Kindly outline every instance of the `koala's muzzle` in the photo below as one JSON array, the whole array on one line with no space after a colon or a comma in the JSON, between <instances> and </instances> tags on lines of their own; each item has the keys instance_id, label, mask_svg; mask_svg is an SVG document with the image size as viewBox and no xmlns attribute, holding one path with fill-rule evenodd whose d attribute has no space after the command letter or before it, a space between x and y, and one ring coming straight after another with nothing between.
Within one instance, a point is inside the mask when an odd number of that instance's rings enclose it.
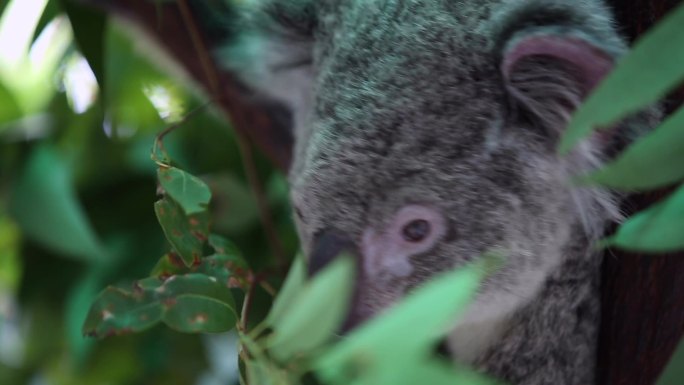
<instances>
[{"instance_id":1,"label":"koala's muzzle","mask_svg":"<svg viewBox=\"0 0 684 385\"><path fill-rule=\"evenodd\" d=\"M315 236L312 248L309 254L308 265L308 272L310 277L319 272L337 257L343 255L351 256L357 263L357 281L360 277L359 274L361 255L357 246L350 237L339 231L334 229L322 231ZM354 285L354 291L348 314L343 324L341 332L345 332L350 330L359 324L362 318L358 315L359 290L360 286L358 283Z\"/></svg>"},{"instance_id":2,"label":"koala's muzzle","mask_svg":"<svg viewBox=\"0 0 684 385\"><path fill-rule=\"evenodd\" d=\"M333 260L340 255L345 254L350 255L358 261L359 255L358 248L352 240L341 232L337 230L332 229L320 232L315 236L312 248L309 255L308 266L308 270L309 276L313 276L321 270Z\"/></svg>"}]
</instances>

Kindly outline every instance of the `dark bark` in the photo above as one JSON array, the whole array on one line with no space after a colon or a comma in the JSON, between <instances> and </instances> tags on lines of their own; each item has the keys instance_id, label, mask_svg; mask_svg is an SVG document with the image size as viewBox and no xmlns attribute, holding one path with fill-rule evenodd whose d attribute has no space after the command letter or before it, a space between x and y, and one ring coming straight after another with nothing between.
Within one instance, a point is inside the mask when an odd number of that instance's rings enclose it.
<instances>
[{"instance_id":1,"label":"dark bark","mask_svg":"<svg viewBox=\"0 0 684 385\"><path fill-rule=\"evenodd\" d=\"M618 250L611 250L606 253L603 266L602 311L602 322L599 353L598 384L621 385L654 385L659 374L663 370L684 332L684 253L661 255L649 255L630 253ZM680 0L611 0L622 33L633 41L653 25L670 10L681 2ZM666 191L633 197L626 204L626 211L632 213L664 198ZM684 94L680 91L673 94L665 104L668 111L681 103Z\"/></svg>"}]
</instances>

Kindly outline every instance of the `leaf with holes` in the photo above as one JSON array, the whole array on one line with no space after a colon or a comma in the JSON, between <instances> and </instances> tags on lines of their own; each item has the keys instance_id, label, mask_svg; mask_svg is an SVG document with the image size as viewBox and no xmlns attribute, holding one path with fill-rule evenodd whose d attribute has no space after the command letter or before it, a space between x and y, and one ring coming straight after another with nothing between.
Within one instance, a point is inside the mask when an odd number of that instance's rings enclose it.
<instances>
[{"instance_id":1,"label":"leaf with holes","mask_svg":"<svg viewBox=\"0 0 684 385\"><path fill-rule=\"evenodd\" d=\"M158 179L166 194L181 206L186 215L191 215L200 213L206 211L211 197L211 192L208 186L200 179L184 171L174 167L160 167L158 170Z\"/></svg>"},{"instance_id":2,"label":"leaf with holes","mask_svg":"<svg viewBox=\"0 0 684 385\"><path fill-rule=\"evenodd\" d=\"M209 216L207 212L203 212L198 214L186 216L179 205L167 197L166 197L155 203L155 210L158 220L162 227L166 237L182 260L188 266L199 262L202 255L203 247L204 243L207 239L209 231Z\"/></svg>"},{"instance_id":3,"label":"leaf with holes","mask_svg":"<svg viewBox=\"0 0 684 385\"><path fill-rule=\"evenodd\" d=\"M126 291L116 287L108 287L98 297L92 306L84 324L83 331L86 335L100 338L110 336L142 331L153 326L161 320L162 310L161 303L154 300L153 296L142 292Z\"/></svg>"},{"instance_id":4,"label":"leaf with holes","mask_svg":"<svg viewBox=\"0 0 684 385\"><path fill-rule=\"evenodd\" d=\"M647 209L634 215L619 227L615 235L603 241L603 245L609 245L631 250L651 252L666 252L684 249L684 185L682 185L665 200L653 205Z\"/></svg>"},{"instance_id":5,"label":"leaf with holes","mask_svg":"<svg viewBox=\"0 0 684 385\"><path fill-rule=\"evenodd\" d=\"M191 271L185 264L181 258L174 252L170 252L161 257L150 273L151 277L160 277L165 279L173 275L183 274Z\"/></svg>"},{"instance_id":6,"label":"leaf with holes","mask_svg":"<svg viewBox=\"0 0 684 385\"><path fill-rule=\"evenodd\" d=\"M656 188L675 183L684 179L684 108L681 108L650 134L636 142L626 150L614 161L587 177L587 181L614 188L629 190L636 190Z\"/></svg>"},{"instance_id":7,"label":"leaf with holes","mask_svg":"<svg viewBox=\"0 0 684 385\"><path fill-rule=\"evenodd\" d=\"M110 287L104 290L92 306L83 328L84 333L89 336L100 337L142 331L162 321L173 329L184 332L206 332L210 333L227 331L233 328L237 320L236 306L230 291L226 286L218 282L216 278L200 274L187 274L172 276L165 280L153 277L137 281L132 288Z\"/></svg>"}]
</instances>

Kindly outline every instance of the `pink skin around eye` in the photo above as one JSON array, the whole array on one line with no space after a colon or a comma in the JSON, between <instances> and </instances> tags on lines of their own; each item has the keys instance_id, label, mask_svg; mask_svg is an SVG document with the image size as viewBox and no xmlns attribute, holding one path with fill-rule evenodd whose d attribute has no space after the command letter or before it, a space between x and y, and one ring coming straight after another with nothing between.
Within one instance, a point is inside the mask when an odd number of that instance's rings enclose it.
<instances>
[{"instance_id":1,"label":"pink skin around eye","mask_svg":"<svg viewBox=\"0 0 684 385\"><path fill-rule=\"evenodd\" d=\"M394 276L403 277L410 275L412 268L409 260L410 256L428 251L446 232L446 225L444 217L433 208L417 205L408 205L399 210L385 228L367 228L363 231L361 249L363 257L365 274L369 277L377 276L381 273L388 273ZM430 226L429 235L418 242L407 241L403 235L403 227L415 220L426 220Z\"/></svg>"}]
</instances>

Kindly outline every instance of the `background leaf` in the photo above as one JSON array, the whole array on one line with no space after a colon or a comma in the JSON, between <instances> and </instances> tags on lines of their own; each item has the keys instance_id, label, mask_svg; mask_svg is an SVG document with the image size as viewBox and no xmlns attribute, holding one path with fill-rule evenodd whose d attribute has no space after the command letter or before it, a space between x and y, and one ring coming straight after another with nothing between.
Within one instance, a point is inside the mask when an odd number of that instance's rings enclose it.
<instances>
[{"instance_id":1,"label":"background leaf","mask_svg":"<svg viewBox=\"0 0 684 385\"><path fill-rule=\"evenodd\" d=\"M628 148L614 161L587 177L588 181L600 184L604 186L626 190L636 190L651 189L665 186L684 179L684 108L680 108L676 113L663 123L654 131L638 141Z\"/></svg>"},{"instance_id":2,"label":"background leaf","mask_svg":"<svg viewBox=\"0 0 684 385\"><path fill-rule=\"evenodd\" d=\"M670 196L663 201L653 205L647 209L634 215L619 227L616 234L604 241L605 245L617 246L622 248L639 251L654 252L667 252L684 248L684 235L682 229L684 229L684 184Z\"/></svg>"},{"instance_id":3,"label":"background leaf","mask_svg":"<svg viewBox=\"0 0 684 385\"><path fill-rule=\"evenodd\" d=\"M11 213L25 234L48 247L66 255L90 261L105 259L104 252L77 199L69 173L69 168L52 147L45 145L34 150L13 192L10 207Z\"/></svg>"},{"instance_id":4,"label":"background leaf","mask_svg":"<svg viewBox=\"0 0 684 385\"><path fill-rule=\"evenodd\" d=\"M657 385L678 385L682 383L682 379L684 379L684 343L680 342L678 347L667 366L659 378Z\"/></svg>"}]
</instances>

